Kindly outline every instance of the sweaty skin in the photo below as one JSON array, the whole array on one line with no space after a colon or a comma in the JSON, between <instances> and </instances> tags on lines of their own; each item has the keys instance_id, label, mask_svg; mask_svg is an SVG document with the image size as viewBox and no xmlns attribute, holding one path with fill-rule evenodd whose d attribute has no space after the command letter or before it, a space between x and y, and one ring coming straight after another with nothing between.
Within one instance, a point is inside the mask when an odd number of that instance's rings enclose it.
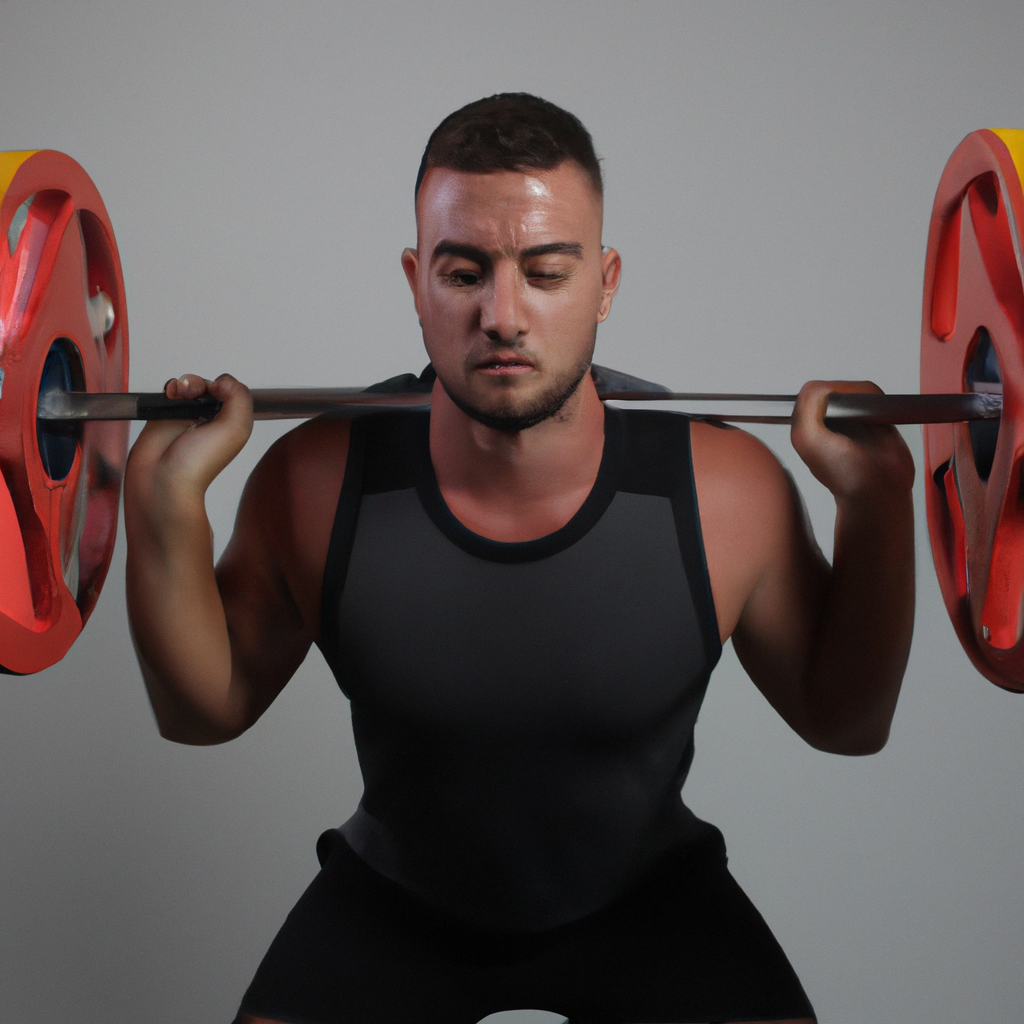
<instances>
[{"instance_id":1,"label":"sweaty skin","mask_svg":"<svg viewBox=\"0 0 1024 1024\"><path fill-rule=\"evenodd\" d=\"M437 379L432 396L430 450L441 491L454 516L477 534L501 541L531 540L559 529L577 512L595 482L603 447L603 408L588 373L597 325L608 316L620 276L620 255L601 246L602 204L582 170L569 161L550 171L473 174L433 167L424 178L417 205L417 245L401 255ZM811 382L800 391L791 435L795 450L836 499L834 563L830 568L816 545L792 482L771 453L748 433L692 424L694 470L713 595L723 642L731 636L743 666L774 707L801 736L819 749L852 754L876 752L886 741L909 651L914 605L912 459L895 428L871 427L846 437L823 426L828 392L878 389L870 383ZM318 634L320 589L333 517L344 473L349 423L337 418L304 423L274 444L255 469L242 496L233 538L215 570L204 498L206 487L246 442L252 424L249 391L230 376L210 382L193 374L165 386L169 397L194 397L209 389L224 405L211 423L152 422L143 430L131 453L125 484L129 614L139 659L161 733L182 743L217 743L237 736L257 720L295 671ZM546 411L550 414L525 430L507 428Z\"/></svg>"}]
</instances>

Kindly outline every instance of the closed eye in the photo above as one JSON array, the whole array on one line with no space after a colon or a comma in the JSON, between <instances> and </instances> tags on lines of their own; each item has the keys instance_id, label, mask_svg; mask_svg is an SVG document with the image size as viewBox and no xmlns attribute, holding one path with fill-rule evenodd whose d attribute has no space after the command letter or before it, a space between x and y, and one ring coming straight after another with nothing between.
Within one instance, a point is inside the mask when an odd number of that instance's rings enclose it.
<instances>
[{"instance_id":1,"label":"closed eye","mask_svg":"<svg viewBox=\"0 0 1024 1024\"><path fill-rule=\"evenodd\" d=\"M550 285L554 285L568 280L571 275L571 271L567 269L528 269L526 275L529 281L540 286Z\"/></svg>"}]
</instances>

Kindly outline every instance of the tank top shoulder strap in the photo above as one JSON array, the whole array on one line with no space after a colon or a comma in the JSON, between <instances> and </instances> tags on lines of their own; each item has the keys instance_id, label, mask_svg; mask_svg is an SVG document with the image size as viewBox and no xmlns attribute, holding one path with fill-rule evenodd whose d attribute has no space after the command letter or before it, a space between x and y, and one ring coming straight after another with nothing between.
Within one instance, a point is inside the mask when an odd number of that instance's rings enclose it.
<instances>
[{"instance_id":1,"label":"tank top shoulder strap","mask_svg":"<svg viewBox=\"0 0 1024 1024\"><path fill-rule=\"evenodd\" d=\"M705 647L714 662L721 654L721 643L702 534L693 469L690 436L690 418L673 411L631 410L614 410L626 420L627 455L619 489L625 492L665 496L671 500L679 546L694 605L697 611Z\"/></svg>"},{"instance_id":2,"label":"tank top shoulder strap","mask_svg":"<svg viewBox=\"0 0 1024 1024\"><path fill-rule=\"evenodd\" d=\"M396 411L355 417L352 422L345 473L331 535L323 578L320 606L320 637L318 643L329 663L338 646L338 609L344 587L360 506L364 495L414 486L422 471L417 462L418 453L423 451L422 437L429 431L427 412Z\"/></svg>"}]
</instances>

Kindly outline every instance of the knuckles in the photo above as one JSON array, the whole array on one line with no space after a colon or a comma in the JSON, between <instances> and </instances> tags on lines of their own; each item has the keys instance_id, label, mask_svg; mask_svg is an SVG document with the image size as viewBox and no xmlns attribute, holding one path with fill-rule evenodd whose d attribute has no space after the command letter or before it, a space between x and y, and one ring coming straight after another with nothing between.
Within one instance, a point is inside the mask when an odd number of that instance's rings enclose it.
<instances>
[{"instance_id":1,"label":"knuckles","mask_svg":"<svg viewBox=\"0 0 1024 1024\"><path fill-rule=\"evenodd\" d=\"M249 389L231 375L223 374L211 381L197 374L185 374L167 381L163 391L170 400L195 399L209 392L223 404L213 420L161 420L147 423L133 446L129 459L128 476L138 484L145 478L154 486L159 479L161 487L173 486L175 481L186 487L197 484L204 488L234 458L247 442L252 430L252 404Z\"/></svg>"},{"instance_id":2,"label":"knuckles","mask_svg":"<svg viewBox=\"0 0 1024 1024\"><path fill-rule=\"evenodd\" d=\"M207 379L198 374L183 374L182 377L168 379L164 387L164 391L168 398L176 399L193 398L209 393L222 400L237 396L249 396L249 389L230 374L222 374L212 380Z\"/></svg>"},{"instance_id":3,"label":"knuckles","mask_svg":"<svg viewBox=\"0 0 1024 1024\"><path fill-rule=\"evenodd\" d=\"M868 425L851 421L841 427L826 425L825 418L829 393L882 393L882 389L870 381L810 381L801 389L794 410L791 437L794 448L816 478L837 496L876 490L910 490L916 470L909 449L896 428L891 425Z\"/></svg>"}]
</instances>

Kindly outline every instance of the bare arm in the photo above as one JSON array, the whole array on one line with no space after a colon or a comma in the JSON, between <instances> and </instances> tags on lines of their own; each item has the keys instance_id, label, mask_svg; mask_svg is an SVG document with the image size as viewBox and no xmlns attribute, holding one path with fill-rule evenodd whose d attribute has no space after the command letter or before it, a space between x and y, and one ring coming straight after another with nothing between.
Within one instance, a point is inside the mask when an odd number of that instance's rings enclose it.
<instances>
[{"instance_id":1,"label":"bare arm","mask_svg":"<svg viewBox=\"0 0 1024 1024\"><path fill-rule=\"evenodd\" d=\"M814 383L803 388L797 410L792 443L817 478L831 490L836 502L834 564L830 568L818 551L793 484L768 451L743 434L728 442L712 440L711 448L731 447L734 458L728 474L715 470L704 453L703 485L697 480L704 523L704 499L717 513L709 529L708 557L723 636L732 633L737 654L750 676L789 724L812 745L829 751L856 754L873 752L885 745L910 647L914 602L914 548L911 488L914 472L912 458L894 427L861 428L855 437L842 436L823 427L824 407L829 390L871 390L874 385Z\"/></svg>"},{"instance_id":2,"label":"bare arm","mask_svg":"<svg viewBox=\"0 0 1024 1024\"><path fill-rule=\"evenodd\" d=\"M240 734L260 717L301 663L319 628L319 593L332 516L344 468L344 449L329 441L347 441L347 430L335 423L331 428L306 424L274 445L254 471L243 494L232 538L216 570L204 499L207 486L242 447L251 429L251 403L246 389L228 377L211 385L225 405L215 422L193 426L172 422L148 424L133 447L125 483L125 514L128 543L127 587L129 616L139 661L161 733L180 742L202 744L222 742ZM201 393L207 382L191 377L188 389L172 381L167 390L181 396Z\"/></svg>"}]
</instances>

